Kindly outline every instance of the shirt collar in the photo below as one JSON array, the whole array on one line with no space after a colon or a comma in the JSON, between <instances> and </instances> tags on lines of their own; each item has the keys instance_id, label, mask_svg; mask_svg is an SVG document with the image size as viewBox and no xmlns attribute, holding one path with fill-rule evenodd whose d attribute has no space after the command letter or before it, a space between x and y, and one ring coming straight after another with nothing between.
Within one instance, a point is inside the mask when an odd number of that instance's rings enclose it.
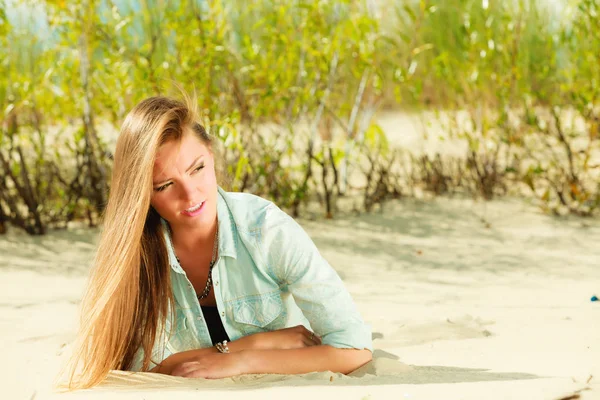
<instances>
[{"instance_id":1,"label":"shirt collar","mask_svg":"<svg viewBox=\"0 0 600 400\"><path fill-rule=\"evenodd\" d=\"M236 226L231 212L226 202L225 198L227 194L222 188L218 187L218 192L217 211L219 226L219 254L222 256L226 256L234 258L237 258L237 236L233 233L236 232Z\"/></svg>"},{"instance_id":2,"label":"shirt collar","mask_svg":"<svg viewBox=\"0 0 600 400\"><path fill-rule=\"evenodd\" d=\"M218 187L217 202L217 212L219 228L219 257L224 256L237 258L237 253L236 249L237 243L234 233L235 225L233 218L225 200L226 193L222 188ZM184 273L176 257L170 234L170 229L167 221L161 218L166 245L167 247L169 263L175 272Z\"/></svg>"}]
</instances>

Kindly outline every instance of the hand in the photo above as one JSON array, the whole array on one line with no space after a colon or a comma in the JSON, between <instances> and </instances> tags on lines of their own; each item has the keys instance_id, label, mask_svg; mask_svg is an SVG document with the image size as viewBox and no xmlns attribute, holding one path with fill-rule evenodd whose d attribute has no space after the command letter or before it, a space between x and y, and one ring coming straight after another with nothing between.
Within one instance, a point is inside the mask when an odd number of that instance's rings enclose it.
<instances>
[{"instance_id":1,"label":"hand","mask_svg":"<svg viewBox=\"0 0 600 400\"><path fill-rule=\"evenodd\" d=\"M318 345L321 345L321 339L316 335L302 325L268 332L257 333L250 336L254 341L254 349L266 350L271 349L295 349Z\"/></svg>"},{"instance_id":2,"label":"hand","mask_svg":"<svg viewBox=\"0 0 600 400\"><path fill-rule=\"evenodd\" d=\"M219 353L206 355L175 365L169 375L195 378L216 379L229 377L245 373L245 366L243 352L225 354Z\"/></svg>"}]
</instances>

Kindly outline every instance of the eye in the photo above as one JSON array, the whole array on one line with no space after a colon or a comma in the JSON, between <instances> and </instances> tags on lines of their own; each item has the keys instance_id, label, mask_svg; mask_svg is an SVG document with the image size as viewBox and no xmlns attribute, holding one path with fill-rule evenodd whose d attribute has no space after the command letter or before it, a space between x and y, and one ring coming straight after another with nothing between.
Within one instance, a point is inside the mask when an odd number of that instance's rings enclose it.
<instances>
[{"instance_id":1,"label":"eye","mask_svg":"<svg viewBox=\"0 0 600 400\"><path fill-rule=\"evenodd\" d=\"M204 168L204 166L206 165L203 164L199 165L196 169L195 167L194 172L197 172Z\"/></svg>"},{"instance_id":2,"label":"eye","mask_svg":"<svg viewBox=\"0 0 600 400\"><path fill-rule=\"evenodd\" d=\"M154 189L154 191L159 192L163 191L164 190L169 186L171 185L171 183L167 183L167 184L161 186Z\"/></svg>"}]
</instances>

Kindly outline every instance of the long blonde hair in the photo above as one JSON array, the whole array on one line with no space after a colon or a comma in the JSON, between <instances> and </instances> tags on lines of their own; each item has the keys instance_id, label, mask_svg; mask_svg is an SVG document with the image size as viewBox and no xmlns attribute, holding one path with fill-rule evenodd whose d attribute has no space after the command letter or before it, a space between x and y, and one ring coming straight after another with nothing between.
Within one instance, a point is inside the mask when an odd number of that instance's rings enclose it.
<instances>
[{"instance_id":1,"label":"long blonde hair","mask_svg":"<svg viewBox=\"0 0 600 400\"><path fill-rule=\"evenodd\" d=\"M130 111L122 125L116 146L110 192L103 222L103 228L87 290L82 301L79 330L67 372L68 390L90 388L101 382L111 369L126 370L131 369L134 356L141 345L144 353L142 371L148 370L158 329L162 329L173 303L168 255L159 216L150 205L152 189L152 172L157 150L165 141L180 140L186 131L190 130L212 149L210 137L198 121L195 101L186 94L183 102L162 96L147 98Z\"/></svg>"}]
</instances>

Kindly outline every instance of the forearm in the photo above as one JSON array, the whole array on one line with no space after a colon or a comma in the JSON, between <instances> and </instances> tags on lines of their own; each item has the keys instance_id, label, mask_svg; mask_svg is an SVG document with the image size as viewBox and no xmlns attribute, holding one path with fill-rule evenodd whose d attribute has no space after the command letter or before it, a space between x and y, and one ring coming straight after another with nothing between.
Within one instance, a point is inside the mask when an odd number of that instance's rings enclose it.
<instances>
[{"instance_id":1,"label":"forearm","mask_svg":"<svg viewBox=\"0 0 600 400\"><path fill-rule=\"evenodd\" d=\"M173 368L178 364L189 361L211 354L218 353L218 350L213 346L210 347L190 350L174 354L168 357L157 366L149 371L152 372L166 374L170 374ZM235 353L255 348L254 342L255 338L252 336L246 336L234 341L228 342L228 347L231 353Z\"/></svg>"},{"instance_id":2,"label":"forearm","mask_svg":"<svg viewBox=\"0 0 600 400\"><path fill-rule=\"evenodd\" d=\"M369 350L347 349L334 348L328 345L322 345L298 349L282 350L246 350L239 354L243 360L245 373L299 374L312 372L329 371L347 374L372 360L372 354Z\"/></svg>"}]
</instances>

